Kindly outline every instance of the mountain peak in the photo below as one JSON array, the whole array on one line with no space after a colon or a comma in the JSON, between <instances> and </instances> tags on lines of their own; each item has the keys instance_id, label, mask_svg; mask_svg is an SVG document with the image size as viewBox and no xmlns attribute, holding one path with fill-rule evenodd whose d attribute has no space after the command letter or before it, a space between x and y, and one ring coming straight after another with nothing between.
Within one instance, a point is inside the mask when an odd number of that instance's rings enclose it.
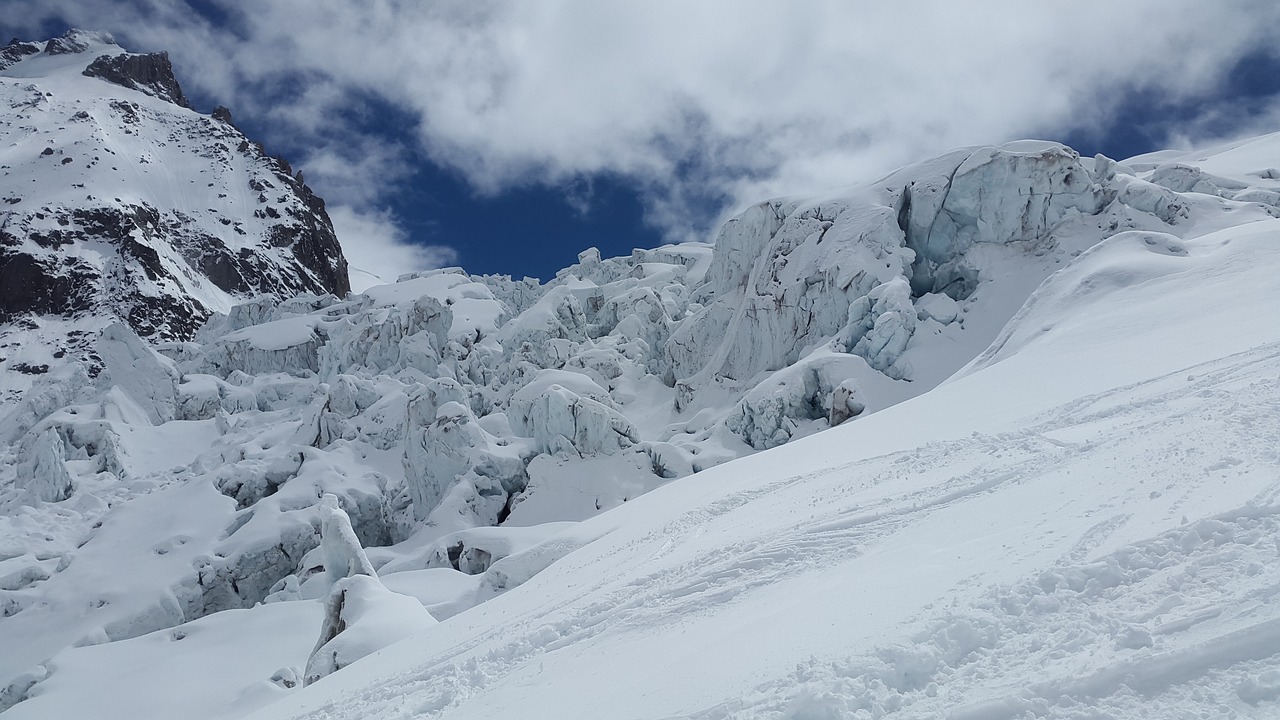
<instances>
[{"instance_id":1,"label":"mountain peak","mask_svg":"<svg viewBox=\"0 0 1280 720\"><path fill-rule=\"evenodd\" d=\"M44 52L51 55L84 53L95 46L115 46L116 42L110 33L99 31L89 31L72 28L59 37L48 40L45 45Z\"/></svg>"},{"instance_id":2,"label":"mountain peak","mask_svg":"<svg viewBox=\"0 0 1280 720\"><path fill-rule=\"evenodd\" d=\"M4 47L0 49L0 70L3 70L26 57L41 52L40 46L35 43L27 42L14 38Z\"/></svg>"},{"instance_id":3,"label":"mountain peak","mask_svg":"<svg viewBox=\"0 0 1280 720\"><path fill-rule=\"evenodd\" d=\"M193 112L176 78L167 53L134 54L119 48L108 34L74 30L44 44L16 41L0 50L0 133L7 141L0 155L0 198L5 204L0 246L0 323L20 317L118 317L140 335L152 339L187 339L212 312L226 311L239 299L265 292L286 296L302 293L345 295L349 289L346 264L322 201L295 179L288 167L223 119Z\"/></svg>"},{"instance_id":4,"label":"mountain peak","mask_svg":"<svg viewBox=\"0 0 1280 720\"><path fill-rule=\"evenodd\" d=\"M34 67L20 74L46 76L50 73L80 70L82 74L149 95L185 108L191 108L176 78L168 53L164 51L143 54L128 52L118 46L110 33L72 29L62 35L42 43L28 42L15 38L0 50L0 72L29 58L83 55L83 58L70 58L53 64Z\"/></svg>"},{"instance_id":5,"label":"mountain peak","mask_svg":"<svg viewBox=\"0 0 1280 720\"><path fill-rule=\"evenodd\" d=\"M95 77L166 100L182 107L190 107L173 73L172 65L166 51L141 55L125 53L114 55L102 55L93 60L83 72L84 76Z\"/></svg>"}]
</instances>

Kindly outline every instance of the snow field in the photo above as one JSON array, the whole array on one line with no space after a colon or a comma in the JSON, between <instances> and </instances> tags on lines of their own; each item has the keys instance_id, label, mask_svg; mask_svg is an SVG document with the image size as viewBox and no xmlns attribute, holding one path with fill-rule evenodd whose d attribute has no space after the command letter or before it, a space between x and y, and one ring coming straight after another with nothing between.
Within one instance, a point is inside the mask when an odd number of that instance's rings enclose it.
<instances>
[{"instance_id":1,"label":"snow field","mask_svg":"<svg viewBox=\"0 0 1280 720\"><path fill-rule=\"evenodd\" d=\"M1052 328L932 392L852 424L667 485L568 532L585 544L521 586L258 715L263 718L587 716L737 718L884 717L1273 717L1276 709L1277 545L1280 463L1272 441L1280 431L1280 325L1226 308L1270 308L1280 228L1272 221L1192 241L1178 265L1025 310L1008 334ZM1131 244L1124 237L1081 260L1082 274L1132 266ZM1076 287L1079 275L1066 272L1041 288Z\"/></svg>"},{"instance_id":2,"label":"snow field","mask_svg":"<svg viewBox=\"0 0 1280 720\"><path fill-rule=\"evenodd\" d=\"M1039 140L960 150L827 197L761 202L727 223L715 243L663 247L605 261L590 249L548 284L435 270L351 296L262 297L240 304L187 289L217 314L189 341L149 345L108 317L36 318L0 328L0 645L0 706L16 717L273 717L998 718L1275 717L1280 690L1275 589L1280 492L1280 324L1274 268L1280 265L1280 135L1202 152L1111 162ZM226 205L252 204L249 168L234 165ZM78 77L52 89L61 104L100 81ZM155 178L149 161L140 188L158 182L186 203L175 177ZM145 97L139 118L174 108ZM48 363L41 380L14 367ZM155 140L127 135L131 153ZM91 374L79 352L98 352Z\"/></svg>"}]
</instances>

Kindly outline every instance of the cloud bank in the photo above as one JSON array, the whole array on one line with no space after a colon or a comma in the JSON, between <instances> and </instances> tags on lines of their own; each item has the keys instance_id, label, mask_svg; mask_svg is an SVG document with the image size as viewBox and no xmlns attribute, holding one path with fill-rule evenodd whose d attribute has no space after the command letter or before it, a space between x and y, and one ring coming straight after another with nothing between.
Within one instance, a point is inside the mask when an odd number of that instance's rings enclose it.
<instances>
[{"instance_id":1,"label":"cloud bank","mask_svg":"<svg viewBox=\"0 0 1280 720\"><path fill-rule=\"evenodd\" d=\"M336 232L341 240L348 263L352 291L358 293L376 285L395 282L400 275L417 270L448 266L456 262L456 252L449 248L440 246L426 246L410 243L405 233L390 215L384 212L356 209L349 205L338 205L327 208Z\"/></svg>"},{"instance_id":2,"label":"cloud bank","mask_svg":"<svg viewBox=\"0 0 1280 720\"><path fill-rule=\"evenodd\" d=\"M1138 90L1191 99L1218 84L1242 56L1280 40L1280 4L1265 0L1224 3L1196 0L1079 0L1069 3L981 0L922 3L724 0L609 3L582 0L487 2L475 0L275 0L269 3L204 0L200 14L178 0L139 0L106 8L91 0L9 0L15 17L54 18L110 30L148 48L169 48L186 82L238 109L269 117L280 137L314 141L318 149L302 163L310 182L329 198L380 223L379 200L406 176L393 153L344 153L341 149L373 143L349 111L354 98L376 98L404 117L403 138L432 161L461 173L481 194L533 183L564 187L602 172L625 178L642 192L648 217L672 239L703 239L722 214L761 197L823 190L869 179L902 164L960 146L1103 127L1125 94Z\"/></svg>"}]
</instances>

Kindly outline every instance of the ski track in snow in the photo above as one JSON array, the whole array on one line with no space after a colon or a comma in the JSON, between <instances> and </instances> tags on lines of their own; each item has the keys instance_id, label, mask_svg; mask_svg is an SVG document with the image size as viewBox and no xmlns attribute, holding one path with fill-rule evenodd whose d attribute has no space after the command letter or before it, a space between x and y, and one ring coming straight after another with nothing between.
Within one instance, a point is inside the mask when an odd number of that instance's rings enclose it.
<instances>
[{"instance_id":1,"label":"ski track in snow","mask_svg":"<svg viewBox=\"0 0 1280 720\"><path fill-rule=\"evenodd\" d=\"M1184 717L1197 717L1206 704L1227 718L1236 714L1229 706L1212 707L1214 698L1236 696L1250 704L1280 698L1280 608L1266 606L1280 591L1280 486L1274 481L1252 506L1172 530L1152 540L1126 545L1090 562L1087 556L1130 517L1124 512L1098 522L1057 564L1012 587L991 588L973 611L933 619L904 646L882 648L872 655L805 664L784 680L759 688L752 697L688 716L701 719L796 717L838 717L862 709L874 717L901 708L900 717L945 717L968 720L1027 717L1095 718L1141 710L1146 716L1183 717L1177 710L1194 706ZM1011 481L1026 482L1071 460L1122 446L1145 431L1158 430L1168 436L1167 453L1184 445L1173 430L1208 423L1252 425L1252 433L1236 435L1229 456L1232 465L1251 460L1278 465L1272 441L1280 432L1277 381L1257 379L1257 365L1280 370L1280 349L1272 346L1146 383L1097 395L1049 413L1042 424L999 438L975 438L979 450L992 453L1011 446L1032 454L1011 471L987 466L956 482L964 487L930 497L906 496L867 526L915 522L921 514ZM1112 426L1109 441L1069 447L1068 453L1036 452L1027 439L1048 439L1044 434L1106 421ZM876 529L860 533L819 530L838 544L857 544L868 536L883 540L894 531ZM1240 399L1222 408L1189 405L1184 399L1217 396ZM1094 668L1063 668L1060 659L1078 660L1083 655L1107 660ZM1217 628L1207 636L1183 639L1197 624L1212 620ZM1176 687L1205 676L1209 689ZM941 453L942 458L974 449L973 444ZM1258 717L1271 717L1272 708L1261 708ZM985 690L991 697L973 703Z\"/></svg>"},{"instance_id":2,"label":"ski track in snow","mask_svg":"<svg viewBox=\"0 0 1280 720\"><path fill-rule=\"evenodd\" d=\"M1190 524L1149 541L1126 546L1091 563L1060 563L1011 587L994 588L971 611L934 618L905 645L885 647L870 655L801 664L789 678L760 687L749 697L687 716L704 720L737 718L834 717L865 710L871 718L901 710L895 717L982 720L1025 717L1077 718L1123 716L1139 710L1149 717L1199 717L1206 704L1226 718L1236 715L1230 706L1213 707L1215 697L1255 703L1280 697L1280 665L1275 644L1280 640L1280 612L1265 607L1280 591L1275 579L1280 566L1275 539L1280 527L1280 507L1248 507L1215 519ZM1209 633L1190 633L1198 623L1213 620L1215 628ZM1081 655L1101 661L1095 666L1079 667ZM1260 708L1257 717L1271 717L1273 706ZM1178 686L1198 679L1197 687Z\"/></svg>"},{"instance_id":3,"label":"ski track in snow","mask_svg":"<svg viewBox=\"0 0 1280 720\"><path fill-rule=\"evenodd\" d=\"M876 717L993 720L1000 718L1201 717L1272 717L1280 686L1280 475L1275 439L1280 433L1280 346L1270 345L1148 381L1085 398L1036 417L1021 430L928 445L753 487L679 517L639 543L662 542L655 559L697 535L720 518L775 496L782 486L802 487L816 499L854 491L879 497L874 503L844 512L818 513L770 533L767 541L740 542L620 585L602 577L578 592L590 601L563 611L551 607L502 629L512 639L470 660L425 666L370 687L348 705L310 715L315 718L345 717L356 705L384 717L439 717L482 691L488 683L545 654L601 636L652 632L664 625L685 623L789 576L822 573L881 546L943 509L957 510L1007 486L1038 484L1051 474L1102 466L1133 474L1145 460L1127 454L1136 438L1147 437L1144 453L1184 457L1183 470L1195 484L1212 483L1214 471L1243 464L1271 476L1262 493L1240 509L1175 527L1155 537L1117 543L1112 539L1132 515L1122 503L1106 508L1095 525L1053 563L1009 586L957 588L959 610L946 607L943 598L899 629L899 641L846 657L815 658L740 698L677 717L704 719ZM1152 499L1187 484L1151 477ZM463 657L491 636L440 654ZM1095 434L1084 442L1054 439L1058 434ZM959 466L969 468L940 483L930 480Z\"/></svg>"}]
</instances>

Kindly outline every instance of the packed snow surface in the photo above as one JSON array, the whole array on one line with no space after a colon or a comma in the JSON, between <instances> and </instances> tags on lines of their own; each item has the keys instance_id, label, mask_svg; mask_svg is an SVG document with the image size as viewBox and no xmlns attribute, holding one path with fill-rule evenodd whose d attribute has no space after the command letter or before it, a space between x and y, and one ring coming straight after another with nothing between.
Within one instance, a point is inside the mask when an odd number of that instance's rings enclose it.
<instances>
[{"instance_id":1,"label":"packed snow surface","mask_svg":"<svg viewBox=\"0 0 1280 720\"><path fill-rule=\"evenodd\" d=\"M766 200L727 222L713 243L667 246L607 260L591 249L549 283L433 270L355 295L260 296L214 315L188 340L141 339L127 323L99 314L34 314L1 327L0 410L0 711L11 717L365 718L766 718L1275 717L1280 711L1280 454L1280 218L1280 136L1269 136L1205 151L1111 161L1040 140L961 150L822 197ZM49 348L75 332L92 363Z\"/></svg>"}]
</instances>

